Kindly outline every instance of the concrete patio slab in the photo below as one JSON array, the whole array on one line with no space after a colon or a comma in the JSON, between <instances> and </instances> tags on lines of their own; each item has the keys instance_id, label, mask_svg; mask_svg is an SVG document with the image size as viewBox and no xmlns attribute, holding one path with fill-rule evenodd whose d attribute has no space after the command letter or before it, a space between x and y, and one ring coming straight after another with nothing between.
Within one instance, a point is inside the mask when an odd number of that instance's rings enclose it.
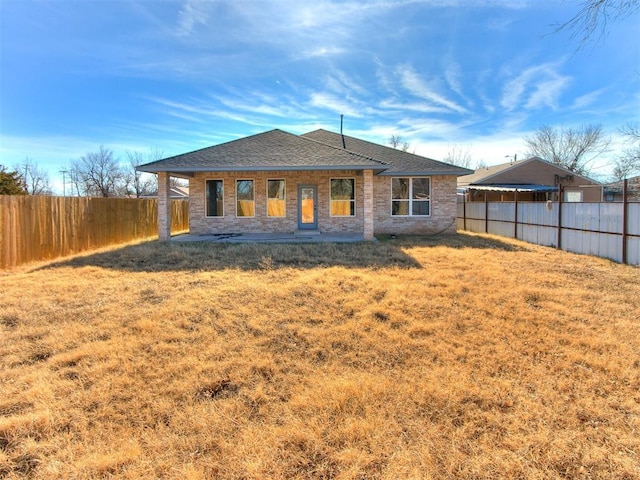
<instances>
[{"instance_id":1,"label":"concrete patio slab","mask_svg":"<svg viewBox=\"0 0 640 480\"><path fill-rule=\"evenodd\" d=\"M294 233L233 233L205 234L199 235L185 234L175 235L170 238L170 242L202 242L225 243L344 243L361 242L365 240L362 234L350 234L322 233L314 232L306 234L301 232Z\"/></svg>"}]
</instances>

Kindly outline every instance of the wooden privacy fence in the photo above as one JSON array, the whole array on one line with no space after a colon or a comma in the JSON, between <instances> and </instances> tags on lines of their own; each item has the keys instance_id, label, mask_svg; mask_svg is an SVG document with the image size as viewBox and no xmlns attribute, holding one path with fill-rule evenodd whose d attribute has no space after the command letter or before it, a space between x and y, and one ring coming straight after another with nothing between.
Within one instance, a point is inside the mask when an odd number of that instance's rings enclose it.
<instances>
[{"instance_id":1,"label":"wooden privacy fence","mask_svg":"<svg viewBox=\"0 0 640 480\"><path fill-rule=\"evenodd\" d=\"M514 238L541 245L551 246L572 252L597 256L632 265L640 265L640 203L606 203L508 202L463 202L457 204L457 229L474 232L494 234Z\"/></svg>"},{"instance_id":2,"label":"wooden privacy fence","mask_svg":"<svg viewBox=\"0 0 640 480\"><path fill-rule=\"evenodd\" d=\"M34 261L40 261L140 239L157 237L157 199L151 199L32 196L10 196L0 195L0 268L6 268ZM172 200L171 205L171 233L178 233L189 230L188 200Z\"/></svg>"}]
</instances>

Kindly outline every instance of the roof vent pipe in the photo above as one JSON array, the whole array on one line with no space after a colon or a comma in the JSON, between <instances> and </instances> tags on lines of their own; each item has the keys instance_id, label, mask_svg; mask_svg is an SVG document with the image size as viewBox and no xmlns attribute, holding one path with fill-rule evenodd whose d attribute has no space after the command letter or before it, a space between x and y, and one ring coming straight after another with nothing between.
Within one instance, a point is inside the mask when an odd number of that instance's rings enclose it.
<instances>
[{"instance_id":1,"label":"roof vent pipe","mask_svg":"<svg viewBox=\"0 0 640 480\"><path fill-rule=\"evenodd\" d=\"M346 149L345 140L343 134L343 114L340 114L340 134L341 136L343 149Z\"/></svg>"}]
</instances>

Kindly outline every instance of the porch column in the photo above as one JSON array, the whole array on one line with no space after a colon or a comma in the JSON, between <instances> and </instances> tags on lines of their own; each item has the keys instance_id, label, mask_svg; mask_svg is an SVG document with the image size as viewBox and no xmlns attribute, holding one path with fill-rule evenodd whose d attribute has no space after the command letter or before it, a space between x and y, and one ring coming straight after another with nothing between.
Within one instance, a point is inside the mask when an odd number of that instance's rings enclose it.
<instances>
[{"instance_id":1,"label":"porch column","mask_svg":"<svg viewBox=\"0 0 640 480\"><path fill-rule=\"evenodd\" d=\"M168 241L171 236L171 213L170 190L170 175L166 172L158 172L158 233L160 241Z\"/></svg>"},{"instance_id":2,"label":"porch column","mask_svg":"<svg viewBox=\"0 0 640 480\"><path fill-rule=\"evenodd\" d=\"M364 199L363 203L364 217L364 229L363 234L364 240L374 240L374 227L373 212L374 208L373 191L373 170L363 170L363 181Z\"/></svg>"}]
</instances>

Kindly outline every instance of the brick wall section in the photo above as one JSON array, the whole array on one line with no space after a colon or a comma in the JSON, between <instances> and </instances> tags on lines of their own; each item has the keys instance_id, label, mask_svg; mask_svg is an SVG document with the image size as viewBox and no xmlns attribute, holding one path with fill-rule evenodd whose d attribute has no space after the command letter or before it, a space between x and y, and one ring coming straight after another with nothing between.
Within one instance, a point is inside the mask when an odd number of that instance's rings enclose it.
<instances>
[{"instance_id":1,"label":"brick wall section","mask_svg":"<svg viewBox=\"0 0 640 480\"><path fill-rule=\"evenodd\" d=\"M373 179L373 170L365 170L363 173L363 194L364 230L364 240L374 240L374 202Z\"/></svg>"},{"instance_id":2,"label":"brick wall section","mask_svg":"<svg viewBox=\"0 0 640 480\"><path fill-rule=\"evenodd\" d=\"M365 199L365 176L371 173L352 171L331 172L327 171L283 172L265 172L199 173L190 180L190 234L225 233L259 233L263 232L288 233L296 231L298 226L298 209L297 200L299 183L317 185L318 201L318 230L328 233L357 233L366 235L370 227L365 225L364 213ZM455 176L433 176L431 186L431 217L391 217L391 176L372 176L373 234L411 234L456 233L456 199L457 180ZM329 207L330 178L355 178L356 188L356 215L352 217L331 217ZM235 179L254 179L256 217L236 217ZM282 179L286 179L286 218L267 217L267 179ZM205 217L205 183L207 179L224 180L224 217Z\"/></svg>"},{"instance_id":3,"label":"brick wall section","mask_svg":"<svg viewBox=\"0 0 640 480\"><path fill-rule=\"evenodd\" d=\"M432 234L440 232L450 234L456 234L456 200L457 177L453 176L431 176L431 215L427 217L391 217L391 176L374 176L374 230L376 234Z\"/></svg>"},{"instance_id":4,"label":"brick wall section","mask_svg":"<svg viewBox=\"0 0 640 480\"><path fill-rule=\"evenodd\" d=\"M171 236L171 212L170 189L170 178L168 174L161 171L158 175L158 230L159 240L164 241L169 240Z\"/></svg>"},{"instance_id":5,"label":"brick wall section","mask_svg":"<svg viewBox=\"0 0 640 480\"><path fill-rule=\"evenodd\" d=\"M195 234L220 233L260 233L264 232L283 233L292 233L298 229L298 184L309 184L317 186L318 203L317 210L319 231L329 233L363 233L363 177L361 172L351 171L307 171L298 172L265 172L199 173L190 179L190 233ZM355 178L356 192L356 215L352 217L331 217L329 207L330 178ZM267 179L286 179L286 217L267 217ZM255 217L237 217L235 195L236 179L254 179ZM209 179L224 180L224 217L205 217L205 182Z\"/></svg>"}]
</instances>

